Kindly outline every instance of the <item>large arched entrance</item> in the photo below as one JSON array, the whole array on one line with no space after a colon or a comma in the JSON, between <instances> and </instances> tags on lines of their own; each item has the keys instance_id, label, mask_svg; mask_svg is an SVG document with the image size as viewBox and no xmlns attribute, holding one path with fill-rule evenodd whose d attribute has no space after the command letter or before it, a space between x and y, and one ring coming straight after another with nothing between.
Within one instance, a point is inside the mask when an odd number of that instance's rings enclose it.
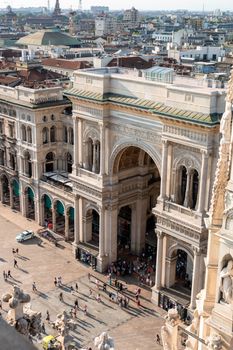
<instances>
[{"instance_id":1,"label":"large arched entrance","mask_svg":"<svg viewBox=\"0 0 233 350\"><path fill-rule=\"evenodd\" d=\"M99 217L99 213L94 209L89 209L86 214L86 242L88 242L98 247L99 245L99 222L100 218Z\"/></svg>"},{"instance_id":2,"label":"large arched entrance","mask_svg":"<svg viewBox=\"0 0 233 350\"><path fill-rule=\"evenodd\" d=\"M55 203L55 216L56 214L55 221L54 230L58 233L64 235L65 235L65 211L64 206L61 201L57 200Z\"/></svg>"},{"instance_id":3,"label":"large arched entrance","mask_svg":"<svg viewBox=\"0 0 233 350\"><path fill-rule=\"evenodd\" d=\"M11 184L13 191L13 209L18 210L16 211L20 211L20 193L19 182L15 179L14 179Z\"/></svg>"},{"instance_id":4,"label":"large arched entrance","mask_svg":"<svg viewBox=\"0 0 233 350\"><path fill-rule=\"evenodd\" d=\"M69 207L67 212L68 220L67 230L68 230L67 234L67 238L69 241L73 241L74 237L74 209L73 207Z\"/></svg>"},{"instance_id":5,"label":"large arched entrance","mask_svg":"<svg viewBox=\"0 0 233 350\"><path fill-rule=\"evenodd\" d=\"M1 196L2 196L1 200L3 204L10 205L10 194L9 181L6 175L4 173L1 177L0 182L1 180L0 186L1 184Z\"/></svg>"},{"instance_id":6,"label":"large arched entrance","mask_svg":"<svg viewBox=\"0 0 233 350\"><path fill-rule=\"evenodd\" d=\"M43 213L44 223L43 221L44 226L48 227L52 222L52 201L50 197L46 194L44 194L42 198L42 203Z\"/></svg>"},{"instance_id":7,"label":"large arched entrance","mask_svg":"<svg viewBox=\"0 0 233 350\"><path fill-rule=\"evenodd\" d=\"M118 200L117 240L117 246L118 250L117 255L119 259L133 260L139 255L140 261L145 263L146 267L155 265L157 238L154 231L156 222L151 210L155 207L160 191L160 176L158 168L151 156L144 150L135 146L130 146L121 150L115 158L113 166L113 177L114 181L118 187L118 191L119 195ZM147 270L145 268L144 274L146 279Z\"/></svg>"},{"instance_id":8,"label":"large arched entrance","mask_svg":"<svg viewBox=\"0 0 233 350\"><path fill-rule=\"evenodd\" d=\"M26 217L29 218L33 220L35 220L35 204L34 193L30 186L25 189L26 201L26 209L27 207L26 213Z\"/></svg>"},{"instance_id":9,"label":"large arched entrance","mask_svg":"<svg viewBox=\"0 0 233 350\"><path fill-rule=\"evenodd\" d=\"M174 288L178 291L182 292L185 294L190 295L191 293L192 284L193 268L193 259L189 253L181 248L173 251L170 261L170 270L169 283L170 287Z\"/></svg>"}]
</instances>

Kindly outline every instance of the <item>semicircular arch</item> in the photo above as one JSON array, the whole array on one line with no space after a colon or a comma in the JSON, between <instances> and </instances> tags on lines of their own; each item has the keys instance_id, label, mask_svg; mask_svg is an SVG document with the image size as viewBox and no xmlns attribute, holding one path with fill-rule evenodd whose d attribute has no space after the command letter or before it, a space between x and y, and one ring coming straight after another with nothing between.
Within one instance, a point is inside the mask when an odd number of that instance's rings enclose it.
<instances>
[{"instance_id":1,"label":"semicircular arch","mask_svg":"<svg viewBox=\"0 0 233 350\"><path fill-rule=\"evenodd\" d=\"M114 165L118 155L127 148L130 147L136 147L145 152L151 157L157 167L160 174L161 174L161 154L154 148L150 145L144 142L140 142L133 140L129 139L131 140L126 140L122 141L115 145L112 151L110 158L110 164L109 171L111 176L114 172Z\"/></svg>"}]
</instances>

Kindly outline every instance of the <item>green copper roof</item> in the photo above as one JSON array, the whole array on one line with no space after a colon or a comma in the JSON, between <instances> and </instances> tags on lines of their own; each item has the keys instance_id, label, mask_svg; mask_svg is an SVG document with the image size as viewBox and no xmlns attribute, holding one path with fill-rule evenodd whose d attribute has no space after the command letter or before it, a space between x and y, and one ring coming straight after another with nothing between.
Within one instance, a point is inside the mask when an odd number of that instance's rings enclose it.
<instances>
[{"instance_id":1,"label":"green copper roof","mask_svg":"<svg viewBox=\"0 0 233 350\"><path fill-rule=\"evenodd\" d=\"M96 93L88 91L73 88L65 91L65 95L70 96L74 96L85 99L100 102L109 102L113 103L150 111L151 113L168 118L172 118L200 124L209 125L213 125L218 124L221 116L221 114L207 114L196 112L189 111L174 107L167 106L164 104L159 102L155 102L150 100L131 97L114 94L110 93L106 94Z\"/></svg>"},{"instance_id":2,"label":"green copper roof","mask_svg":"<svg viewBox=\"0 0 233 350\"><path fill-rule=\"evenodd\" d=\"M46 30L41 30L23 37L18 40L17 44L23 45L27 45L48 46L53 45L56 46L74 46L79 45L80 42L77 39L58 31Z\"/></svg>"}]
</instances>

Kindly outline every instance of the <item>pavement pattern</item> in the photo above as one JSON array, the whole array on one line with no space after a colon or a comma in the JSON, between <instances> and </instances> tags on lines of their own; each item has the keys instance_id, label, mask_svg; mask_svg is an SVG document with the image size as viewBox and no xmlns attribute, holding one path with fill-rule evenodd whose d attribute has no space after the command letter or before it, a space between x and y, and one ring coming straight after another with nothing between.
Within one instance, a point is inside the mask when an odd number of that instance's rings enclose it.
<instances>
[{"instance_id":1,"label":"pavement pattern","mask_svg":"<svg viewBox=\"0 0 233 350\"><path fill-rule=\"evenodd\" d=\"M103 331L107 331L114 340L116 350L141 350L162 349L162 346L156 343L155 338L164 323L164 311L150 303L151 291L142 287L141 300L142 307L137 307L133 300L134 292L137 286L137 281L125 278L123 282L127 282L128 290L127 294L131 299L128 308L122 308L109 299L108 293L97 289L94 276L104 281L108 280L105 276L96 272L90 268L75 260L72 254L72 244L62 241L57 248L52 243L38 237L23 243L17 243L15 239L16 234L26 229L31 229L35 231L40 227L34 221L30 221L8 207L0 204L0 295L10 290L12 285L16 284L31 295L31 309L41 311L46 333L57 335L50 322L45 321L47 309L50 314L50 320L55 321L56 315L64 310L68 312L74 307L74 301L78 298L79 308L73 322L77 323L76 329L70 333L74 339L74 343L80 348L93 347L93 339ZM62 284L59 288L54 286L54 276L62 276ZM3 270L7 271L11 270L12 277L6 283L3 278ZM3 303L2 315L4 319L9 308L7 304ZM34 281L39 292L32 293L32 285ZM19 248L19 254L14 256L11 249ZM35 339L38 349L42 349L39 339ZM18 263L18 268L13 267L14 257ZM63 292L63 301L59 300L59 292ZM75 289L76 282L78 286L78 292L71 290L71 286ZM97 292L101 297L101 303L96 300ZM82 310L87 304L87 316ZM88 273L92 274L91 280L88 279ZM92 289L92 296L88 297Z\"/></svg>"}]
</instances>

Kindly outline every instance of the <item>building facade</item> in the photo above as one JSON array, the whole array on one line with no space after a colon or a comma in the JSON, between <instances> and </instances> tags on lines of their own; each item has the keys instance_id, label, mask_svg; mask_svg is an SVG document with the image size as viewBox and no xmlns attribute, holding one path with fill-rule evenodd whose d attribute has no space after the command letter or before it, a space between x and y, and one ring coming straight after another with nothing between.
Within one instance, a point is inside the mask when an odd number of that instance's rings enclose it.
<instances>
[{"instance_id":1,"label":"building facade","mask_svg":"<svg viewBox=\"0 0 233 350\"><path fill-rule=\"evenodd\" d=\"M195 309L197 293L203 288L205 275L205 263L208 237L204 222L209 206L217 160L219 143L219 120L224 110L225 90L202 86L193 79L178 78L172 83L163 83L163 75L167 72L161 70L160 82L146 79L139 72L115 68L99 68L74 72L74 86L64 93L69 100L62 97L61 91L56 91L56 100L52 90L24 91L24 88L8 89L1 88L1 159L0 172L2 201L14 207L16 191L12 185L14 181L18 182L20 197L19 207L23 215L30 216L34 207L34 217L40 224L44 224L45 219L51 221L54 230L62 234L72 242L76 257L85 252L94 257L97 270L105 271L108 265L125 255L137 256L147 249L156 249L156 266L153 279L152 300L162 306L166 296L172 295L173 300L185 298L190 307ZM9 135L12 122L15 130L13 144ZM13 149L15 153L15 170L11 169ZM54 98L45 103L43 93ZM10 116L12 105L16 111ZM8 101L10 92L13 97Z\"/></svg>"}]
</instances>

